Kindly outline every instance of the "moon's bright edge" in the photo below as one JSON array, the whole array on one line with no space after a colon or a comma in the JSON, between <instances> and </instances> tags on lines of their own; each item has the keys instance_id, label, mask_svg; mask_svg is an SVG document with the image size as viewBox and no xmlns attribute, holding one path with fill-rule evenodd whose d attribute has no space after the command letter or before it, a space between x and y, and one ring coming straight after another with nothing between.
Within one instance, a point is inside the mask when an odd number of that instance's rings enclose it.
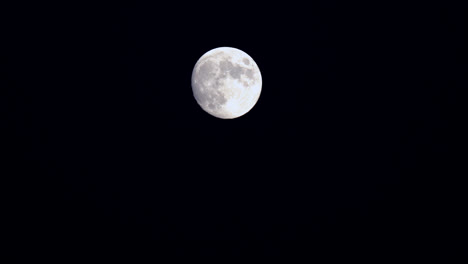
<instances>
[{"instance_id":1,"label":"moon's bright edge","mask_svg":"<svg viewBox=\"0 0 468 264\"><path fill-rule=\"evenodd\" d=\"M192 88L195 99L202 109L213 116L224 119L229 119L236 118L245 114L251 110L258 100L261 92L262 84L262 79L260 71L254 60L246 53L238 49L227 47L221 47L209 51L202 56L197 62L192 73Z\"/></svg>"}]
</instances>

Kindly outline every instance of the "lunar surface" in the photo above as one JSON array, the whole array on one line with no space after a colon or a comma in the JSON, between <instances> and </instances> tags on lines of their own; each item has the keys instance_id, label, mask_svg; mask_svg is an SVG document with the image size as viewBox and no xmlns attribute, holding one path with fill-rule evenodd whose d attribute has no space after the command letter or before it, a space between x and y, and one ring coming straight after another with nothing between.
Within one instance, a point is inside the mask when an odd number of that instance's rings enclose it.
<instances>
[{"instance_id":1,"label":"lunar surface","mask_svg":"<svg viewBox=\"0 0 468 264\"><path fill-rule=\"evenodd\" d=\"M224 119L231 119L239 117L250 111L257 102L261 92L262 84L262 79L260 71L254 60L246 53L238 49L227 47L220 47L209 51L202 56L197 62L192 73L192 88L195 99L204 111L216 117Z\"/></svg>"}]
</instances>

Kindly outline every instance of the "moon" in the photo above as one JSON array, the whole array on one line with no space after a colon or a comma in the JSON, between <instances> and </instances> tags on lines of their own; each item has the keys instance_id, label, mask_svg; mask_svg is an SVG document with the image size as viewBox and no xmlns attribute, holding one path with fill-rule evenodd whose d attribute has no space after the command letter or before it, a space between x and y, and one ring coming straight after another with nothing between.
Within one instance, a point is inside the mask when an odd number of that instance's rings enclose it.
<instances>
[{"instance_id":1,"label":"moon","mask_svg":"<svg viewBox=\"0 0 468 264\"><path fill-rule=\"evenodd\" d=\"M215 117L223 119L233 119L242 116L251 110L258 100L261 92L262 84L262 79L260 71L254 60L246 53L239 49L228 47L219 47L206 52L197 62L193 70L191 82L194 96L197 102L203 110Z\"/></svg>"}]
</instances>

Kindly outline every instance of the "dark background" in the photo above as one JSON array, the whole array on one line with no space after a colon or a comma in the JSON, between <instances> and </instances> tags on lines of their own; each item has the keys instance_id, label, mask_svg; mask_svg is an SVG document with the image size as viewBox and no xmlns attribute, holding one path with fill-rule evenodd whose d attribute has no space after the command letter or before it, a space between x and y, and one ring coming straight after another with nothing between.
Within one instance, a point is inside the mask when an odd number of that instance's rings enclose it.
<instances>
[{"instance_id":1,"label":"dark background","mask_svg":"<svg viewBox=\"0 0 468 264\"><path fill-rule=\"evenodd\" d=\"M436 223L441 210L439 178L450 174L449 146L453 137L457 92L465 81L466 69L458 66L462 59L461 50L466 47L466 9L446 4L396 2L342 3L335 1L314 1L302 6L292 3L219 2L215 5L198 3L159 4L155 2L143 4L19 4L2 8L2 41L5 45L1 52L1 130L5 132L3 150L5 208L9 243L17 257L64 256L64 260L99 253L105 258L142 258L214 256L227 259L237 256L325 256L348 258L355 254L385 258L405 253L426 254L438 242L435 238L441 229ZM256 106L244 116L231 120L217 119L204 112L196 103L190 85L192 69L199 57L209 50L221 46L229 46L243 50L257 62L263 77L262 93Z\"/></svg>"}]
</instances>

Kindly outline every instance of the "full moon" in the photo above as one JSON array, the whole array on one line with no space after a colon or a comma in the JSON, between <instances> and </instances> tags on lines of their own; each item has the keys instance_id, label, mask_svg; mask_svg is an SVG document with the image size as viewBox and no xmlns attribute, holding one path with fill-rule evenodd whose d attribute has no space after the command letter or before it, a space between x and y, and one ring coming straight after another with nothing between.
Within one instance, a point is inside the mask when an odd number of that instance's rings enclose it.
<instances>
[{"instance_id":1,"label":"full moon","mask_svg":"<svg viewBox=\"0 0 468 264\"><path fill-rule=\"evenodd\" d=\"M250 111L257 102L261 92L262 84L262 79L260 71L254 60L247 54L241 50L229 47L219 47L211 50L205 53L197 62L193 70L191 82L194 96L197 102L204 111L218 118L227 119L231 119L239 117Z\"/></svg>"}]
</instances>

